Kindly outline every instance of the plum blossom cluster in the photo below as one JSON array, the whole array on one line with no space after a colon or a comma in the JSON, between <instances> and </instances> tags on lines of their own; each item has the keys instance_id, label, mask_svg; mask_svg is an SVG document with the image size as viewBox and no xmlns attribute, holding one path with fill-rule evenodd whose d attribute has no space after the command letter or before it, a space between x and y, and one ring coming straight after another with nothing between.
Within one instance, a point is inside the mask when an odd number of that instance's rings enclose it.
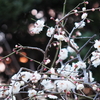
<instances>
[{"instance_id":1,"label":"plum blossom cluster","mask_svg":"<svg viewBox=\"0 0 100 100\"><path fill-rule=\"evenodd\" d=\"M35 47L31 47L17 46L15 49L14 53L20 53L20 50L24 49L28 49L37 50L44 54L43 55L43 61L39 62L33 59L26 56L29 59L39 64L39 65L36 71L30 70L32 69L23 68L17 73L12 76L9 84L1 86L0 89L0 98L4 98L4 100L17 100L16 96L20 93L20 94L25 93L27 98L22 99L33 100L83 100L85 97L85 100L92 99L90 100L95 100L100 99L100 84L96 82L94 78L90 69L90 68L94 67L94 68L99 66L100 64L100 40L94 40L96 41L92 44L95 50L91 52L90 53L91 50L85 54L83 58L81 55L81 51L86 47L86 45L90 43L95 36L95 35L92 36L81 46L80 47L76 41L77 37L81 41L82 32L81 34L80 29L85 27L88 15L88 11L92 11L93 9L86 9L86 7L83 7L80 11L76 8L82 4L87 4L89 3L85 1L76 7L67 14L60 19L55 19L55 27L51 27L44 25L44 20L38 20L34 23L33 27L29 30L31 34L39 34L43 29L45 26L47 29L46 36L50 39L47 45L45 50ZM65 21L68 16L74 14L78 16L80 12L81 14L80 19L82 19L78 22L75 22L71 32L67 31L66 27L64 26L66 21ZM54 57L54 60L49 59L50 55L48 55L48 51L53 47L56 47L56 53ZM95 8L97 11L98 9Z\"/></svg>"}]
</instances>

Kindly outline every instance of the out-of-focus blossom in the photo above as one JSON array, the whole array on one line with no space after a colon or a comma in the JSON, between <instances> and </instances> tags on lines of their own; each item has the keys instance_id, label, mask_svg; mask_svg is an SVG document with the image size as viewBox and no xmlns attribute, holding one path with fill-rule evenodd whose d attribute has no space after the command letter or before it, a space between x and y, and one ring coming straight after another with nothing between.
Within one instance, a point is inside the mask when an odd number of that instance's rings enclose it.
<instances>
[{"instance_id":1,"label":"out-of-focus blossom","mask_svg":"<svg viewBox=\"0 0 100 100\"><path fill-rule=\"evenodd\" d=\"M54 33L55 28L51 27L47 30L46 36L47 35L49 37L51 37L52 33L53 35Z\"/></svg>"},{"instance_id":2,"label":"out-of-focus blossom","mask_svg":"<svg viewBox=\"0 0 100 100\"><path fill-rule=\"evenodd\" d=\"M82 11L85 11L86 9L86 7L84 7L83 6Z\"/></svg>"},{"instance_id":3,"label":"out-of-focus blossom","mask_svg":"<svg viewBox=\"0 0 100 100\"><path fill-rule=\"evenodd\" d=\"M44 14L43 11L40 11L34 16L38 19L43 18Z\"/></svg>"},{"instance_id":4,"label":"out-of-focus blossom","mask_svg":"<svg viewBox=\"0 0 100 100\"><path fill-rule=\"evenodd\" d=\"M75 27L76 28L80 29L84 27L85 26L85 22L81 21L80 22L76 22L74 23Z\"/></svg>"},{"instance_id":5,"label":"out-of-focus blossom","mask_svg":"<svg viewBox=\"0 0 100 100\"><path fill-rule=\"evenodd\" d=\"M80 31L76 31L76 36L81 36L82 35Z\"/></svg>"},{"instance_id":6,"label":"out-of-focus blossom","mask_svg":"<svg viewBox=\"0 0 100 100\"><path fill-rule=\"evenodd\" d=\"M52 9L51 8L48 12L51 17L55 17L55 11Z\"/></svg>"},{"instance_id":7,"label":"out-of-focus blossom","mask_svg":"<svg viewBox=\"0 0 100 100\"><path fill-rule=\"evenodd\" d=\"M36 9L32 9L31 14L35 16L36 14L37 16L37 10Z\"/></svg>"},{"instance_id":8,"label":"out-of-focus blossom","mask_svg":"<svg viewBox=\"0 0 100 100\"><path fill-rule=\"evenodd\" d=\"M88 15L87 13L83 13L81 17L81 19L86 19Z\"/></svg>"}]
</instances>

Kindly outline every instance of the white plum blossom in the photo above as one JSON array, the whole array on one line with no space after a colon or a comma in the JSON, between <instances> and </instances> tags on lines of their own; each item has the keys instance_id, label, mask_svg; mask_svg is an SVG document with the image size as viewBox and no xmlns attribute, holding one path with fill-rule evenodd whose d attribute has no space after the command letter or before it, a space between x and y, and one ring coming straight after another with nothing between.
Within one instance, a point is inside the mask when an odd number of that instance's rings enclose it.
<instances>
[{"instance_id":1,"label":"white plum blossom","mask_svg":"<svg viewBox=\"0 0 100 100\"><path fill-rule=\"evenodd\" d=\"M46 36L47 35L49 37L51 37L52 33L53 35L54 33L55 28L51 27L47 30Z\"/></svg>"},{"instance_id":2,"label":"white plum blossom","mask_svg":"<svg viewBox=\"0 0 100 100\"><path fill-rule=\"evenodd\" d=\"M51 74L50 77L53 78L57 78L57 76L54 68L52 66L52 69L51 67L49 71L47 71Z\"/></svg>"},{"instance_id":3,"label":"white plum blossom","mask_svg":"<svg viewBox=\"0 0 100 100\"><path fill-rule=\"evenodd\" d=\"M59 92L63 92L65 90L68 92L72 91L71 90L71 89L75 89L75 85L71 82L67 80L60 80L56 83L57 87L57 88Z\"/></svg>"},{"instance_id":4,"label":"white plum blossom","mask_svg":"<svg viewBox=\"0 0 100 100\"><path fill-rule=\"evenodd\" d=\"M19 93L20 89L20 83L19 82L15 82L10 84L12 86L9 86L9 92L11 95L11 93L15 94Z\"/></svg>"},{"instance_id":5,"label":"white plum blossom","mask_svg":"<svg viewBox=\"0 0 100 100\"><path fill-rule=\"evenodd\" d=\"M92 64L94 67L98 67L96 66L100 65L100 56L93 56L91 58Z\"/></svg>"},{"instance_id":6,"label":"white plum blossom","mask_svg":"<svg viewBox=\"0 0 100 100\"><path fill-rule=\"evenodd\" d=\"M72 65L70 72L71 70L71 76L77 76L78 74L79 67L78 67L76 63L73 62Z\"/></svg>"},{"instance_id":7,"label":"white plum blossom","mask_svg":"<svg viewBox=\"0 0 100 100\"><path fill-rule=\"evenodd\" d=\"M98 86L95 84L93 84L92 88L93 90L97 90Z\"/></svg>"},{"instance_id":8,"label":"white plum blossom","mask_svg":"<svg viewBox=\"0 0 100 100\"><path fill-rule=\"evenodd\" d=\"M26 82L32 77L32 73L28 72L25 71L24 73L24 71L20 73L20 76L22 80Z\"/></svg>"},{"instance_id":9,"label":"white plum blossom","mask_svg":"<svg viewBox=\"0 0 100 100\"><path fill-rule=\"evenodd\" d=\"M53 99L58 99L58 97L54 95L49 94L48 97L48 98Z\"/></svg>"},{"instance_id":10,"label":"white plum blossom","mask_svg":"<svg viewBox=\"0 0 100 100\"><path fill-rule=\"evenodd\" d=\"M60 34L54 34L54 38L61 41L65 41L65 36Z\"/></svg>"},{"instance_id":11,"label":"white plum blossom","mask_svg":"<svg viewBox=\"0 0 100 100\"><path fill-rule=\"evenodd\" d=\"M11 77L11 82L13 82L17 80L19 80L19 75L15 74Z\"/></svg>"},{"instance_id":12,"label":"white plum blossom","mask_svg":"<svg viewBox=\"0 0 100 100\"><path fill-rule=\"evenodd\" d=\"M83 69L86 68L86 63L82 61L78 61L76 64L78 67L79 68Z\"/></svg>"},{"instance_id":13,"label":"white plum blossom","mask_svg":"<svg viewBox=\"0 0 100 100\"><path fill-rule=\"evenodd\" d=\"M86 7L84 7L83 6L82 11L85 11L86 9Z\"/></svg>"},{"instance_id":14,"label":"white plum blossom","mask_svg":"<svg viewBox=\"0 0 100 100\"><path fill-rule=\"evenodd\" d=\"M59 67L57 70L57 72L63 76L68 76L71 72L71 65L68 64L64 66L63 64L60 69Z\"/></svg>"},{"instance_id":15,"label":"white plum blossom","mask_svg":"<svg viewBox=\"0 0 100 100\"><path fill-rule=\"evenodd\" d=\"M31 90L28 90L28 95L30 98L36 96L37 92L37 91L33 89L29 89Z\"/></svg>"},{"instance_id":16,"label":"white plum blossom","mask_svg":"<svg viewBox=\"0 0 100 100\"><path fill-rule=\"evenodd\" d=\"M82 28L85 26L85 22L83 21L79 21L81 22L75 22L74 25L75 23L75 28L81 29Z\"/></svg>"},{"instance_id":17,"label":"white plum blossom","mask_svg":"<svg viewBox=\"0 0 100 100\"><path fill-rule=\"evenodd\" d=\"M88 15L87 13L83 13L81 17L81 19L86 19Z\"/></svg>"},{"instance_id":18,"label":"white plum blossom","mask_svg":"<svg viewBox=\"0 0 100 100\"><path fill-rule=\"evenodd\" d=\"M82 84L77 84L76 89L78 90L82 90L84 87L84 85Z\"/></svg>"},{"instance_id":19,"label":"white plum blossom","mask_svg":"<svg viewBox=\"0 0 100 100\"><path fill-rule=\"evenodd\" d=\"M65 60L68 56L68 50L66 48L62 48L59 53L59 60Z\"/></svg>"},{"instance_id":20,"label":"white plum blossom","mask_svg":"<svg viewBox=\"0 0 100 100\"><path fill-rule=\"evenodd\" d=\"M100 40L95 40L94 48L96 48L99 52L100 50Z\"/></svg>"},{"instance_id":21,"label":"white plum blossom","mask_svg":"<svg viewBox=\"0 0 100 100\"><path fill-rule=\"evenodd\" d=\"M45 90L51 90L55 89L55 85L53 84L51 80L48 80L44 79L43 81L42 79L41 85L43 85Z\"/></svg>"},{"instance_id":22,"label":"white plum blossom","mask_svg":"<svg viewBox=\"0 0 100 100\"><path fill-rule=\"evenodd\" d=\"M68 52L72 53L76 51L72 48L73 47L68 46L67 47Z\"/></svg>"},{"instance_id":23,"label":"white plum blossom","mask_svg":"<svg viewBox=\"0 0 100 100\"><path fill-rule=\"evenodd\" d=\"M35 23L33 28L31 28L30 32L35 34L39 34L43 29L44 25L44 20L37 20L36 23Z\"/></svg>"},{"instance_id":24,"label":"white plum blossom","mask_svg":"<svg viewBox=\"0 0 100 100\"><path fill-rule=\"evenodd\" d=\"M36 70L33 75L32 73L32 77L31 75L30 80L33 82L31 83L35 83L38 82L41 78L41 76Z\"/></svg>"},{"instance_id":25,"label":"white plum blossom","mask_svg":"<svg viewBox=\"0 0 100 100\"><path fill-rule=\"evenodd\" d=\"M96 67L99 65L100 65L100 53L98 52L92 52L92 54L91 61L93 66Z\"/></svg>"},{"instance_id":26,"label":"white plum blossom","mask_svg":"<svg viewBox=\"0 0 100 100\"><path fill-rule=\"evenodd\" d=\"M52 61L50 59L46 59L45 61L44 59L44 64L46 65L50 63Z\"/></svg>"},{"instance_id":27,"label":"white plum blossom","mask_svg":"<svg viewBox=\"0 0 100 100\"><path fill-rule=\"evenodd\" d=\"M81 36L82 35L80 31L76 31L76 36Z\"/></svg>"}]
</instances>

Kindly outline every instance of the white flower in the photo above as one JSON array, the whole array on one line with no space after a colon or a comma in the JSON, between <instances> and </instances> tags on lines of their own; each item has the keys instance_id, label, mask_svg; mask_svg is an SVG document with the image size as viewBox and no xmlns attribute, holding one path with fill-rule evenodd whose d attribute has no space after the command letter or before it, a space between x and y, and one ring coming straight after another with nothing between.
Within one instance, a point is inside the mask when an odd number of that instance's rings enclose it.
<instances>
[{"instance_id":1,"label":"white flower","mask_svg":"<svg viewBox=\"0 0 100 100\"><path fill-rule=\"evenodd\" d=\"M51 27L47 30L46 36L47 35L48 37L52 37L51 36L54 32L55 28Z\"/></svg>"},{"instance_id":2,"label":"white flower","mask_svg":"<svg viewBox=\"0 0 100 100\"><path fill-rule=\"evenodd\" d=\"M84 7L83 6L82 11L85 11L86 9L86 7Z\"/></svg>"},{"instance_id":3,"label":"white flower","mask_svg":"<svg viewBox=\"0 0 100 100\"><path fill-rule=\"evenodd\" d=\"M96 48L99 52L100 50L100 41L99 40L95 40L94 48Z\"/></svg>"},{"instance_id":4,"label":"white flower","mask_svg":"<svg viewBox=\"0 0 100 100\"><path fill-rule=\"evenodd\" d=\"M44 26L44 20L37 20L37 22L33 25L38 28L43 28Z\"/></svg>"},{"instance_id":5,"label":"white flower","mask_svg":"<svg viewBox=\"0 0 100 100\"><path fill-rule=\"evenodd\" d=\"M87 13L83 13L81 17L81 19L86 19L88 15Z\"/></svg>"},{"instance_id":6,"label":"white flower","mask_svg":"<svg viewBox=\"0 0 100 100\"><path fill-rule=\"evenodd\" d=\"M48 95L48 98L53 99L57 99L58 97L54 95Z\"/></svg>"},{"instance_id":7,"label":"white flower","mask_svg":"<svg viewBox=\"0 0 100 100\"><path fill-rule=\"evenodd\" d=\"M96 66L100 65L100 53L96 52L92 52L93 57L92 55L91 60L93 66L94 64L94 67L98 67Z\"/></svg>"},{"instance_id":8,"label":"white flower","mask_svg":"<svg viewBox=\"0 0 100 100\"><path fill-rule=\"evenodd\" d=\"M65 60L68 56L68 50L66 48L62 48L59 53L59 59L61 60Z\"/></svg>"},{"instance_id":9,"label":"white flower","mask_svg":"<svg viewBox=\"0 0 100 100\"><path fill-rule=\"evenodd\" d=\"M68 92L72 90L70 89L75 89L75 85L71 82L66 80L60 80L56 83L57 85L58 91L61 92L65 90L69 91Z\"/></svg>"},{"instance_id":10,"label":"white flower","mask_svg":"<svg viewBox=\"0 0 100 100\"><path fill-rule=\"evenodd\" d=\"M44 79L43 81L42 79L41 85L43 85L45 90L50 90L55 89L55 85L50 81L52 80L48 80Z\"/></svg>"},{"instance_id":11,"label":"white flower","mask_svg":"<svg viewBox=\"0 0 100 100\"><path fill-rule=\"evenodd\" d=\"M93 90L97 90L98 87L95 83L92 87Z\"/></svg>"},{"instance_id":12,"label":"white flower","mask_svg":"<svg viewBox=\"0 0 100 100\"><path fill-rule=\"evenodd\" d=\"M9 91L10 95L12 92L14 94L19 93L20 89L20 83L18 82L16 82L9 84L13 86L9 86Z\"/></svg>"},{"instance_id":13,"label":"white flower","mask_svg":"<svg viewBox=\"0 0 100 100\"><path fill-rule=\"evenodd\" d=\"M52 69L51 67L49 71L47 71L51 74L50 77L53 78L57 78L57 76L54 68L52 66Z\"/></svg>"},{"instance_id":14,"label":"white flower","mask_svg":"<svg viewBox=\"0 0 100 100\"><path fill-rule=\"evenodd\" d=\"M23 81L27 82L32 76L32 73L28 72L24 71L26 72L22 72L20 73L20 77L21 77Z\"/></svg>"},{"instance_id":15,"label":"white flower","mask_svg":"<svg viewBox=\"0 0 100 100\"><path fill-rule=\"evenodd\" d=\"M36 83L37 82L41 79L41 75L39 73L38 74L36 70L34 73L30 78L30 81L31 79L32 83Z\"/></svg>"},{"instance_id":16,"label":"white flower","mask_svg":"<svg viewBox=\"0 0 100 100\"><path fill-rule=\"evenodd\" d=\"M31 97L35 96L37 93L37 91L33 89L29 89L31 90L28 90L28 96Z\"/></svg>"},{"instance_id":17,"label":"white flower","mask_svg":"<svg viewBox=\"0 0 100 100\"><path fill-rule=\"evenodd\" d=\"M76 51L72 48L73 47L68 46L67 47L68 52L72 53Z\"/></svg>"},{"instance_id":18,"label":"white flower","mask_svg":"<svg viewBox=\"0 0 100 100\"><path fill-rule=\"evenodd\" d=\"M17 80L19 80L19 76L20 75L14 74L11 79L11 82L13 82Z\"/></svg>"},{"instance_id":19,"label":"white flower","mask_svg":"<svg viewBox=\"0 0 100 100\"><path fill-rule=\"evenodd\" d=\"M75 22L74 25L75 23L75 28L81 29L82 28L85 26L85 22L81 21L82 22Z\"/></svg>"},{"instance_id":20,"label":"white flower","mask_svg":"<svg viewBox=\"0 0 100 100\"><path fill-rule=\"evenodd\" d=\"M50 63L52 61L50 59L46 59L45 61L44 59L44 64L46 65Z\"/></svg>"},{"instance_id":21,"label":"white flower","mask_svg":"<svg viewBox=\"0 0 100 100\"><path fill-rule=\"evenodd\" d=\"M76 36L81 36L82 35L80 31L76 31Z\"/></svg>"},{"instance_id":22,"label":"white flower","mask_svg":"<svg viewBox=\"0 0 100 100\"><path fill-rule=\"evenodd\" d=\"M86 66L85 62L81 61L80 61L76 63L79 68L82 68L80 69L86 68Z\"/></svg>"},{"instance_id":23,"label":"white flower","mask_svg":"<svg viewBox=\"0 0 100 100\"><path fill-rule=\"evenodd\" d=\"M56 34L55 34L54 37L55 38L58 40L63 41L65 40L65 36L63 35L58 34L60 35Z\"/></svg>"},{"instance_id":24,"label":"white flower","mask_svg":"<svg viewBox=\"0 0 100 100\"><path fill-rule=\"evenodd\" d=\"M30 32L35 34L39 34L43 29L44 25L44 20L37 20L37 22L35 23L33 28L31 28Z\"/></svg>"},{"instance_id":25,"label":"white flower","mask_svg":"<svg viewBox=\"0 0 100 100\"><path fill-rule=\"evenodd\" d=\"M57 72L63 76L67 76L71 73L70 69L71 71L71 67L68 63L66 66L62 65L60 69L59 67L57 70Z\"/></svg>"},{"instance_id":26,"label":"white flower","mask_svg":"<svg viewBox=\"0 0 100 100\"><path fill-rule=\"evenodd\" d=\"M84 86L83 84L77 84L76 90L77 88L77 90L81 90L85 87Z\"/></svg>"}]
</instances>

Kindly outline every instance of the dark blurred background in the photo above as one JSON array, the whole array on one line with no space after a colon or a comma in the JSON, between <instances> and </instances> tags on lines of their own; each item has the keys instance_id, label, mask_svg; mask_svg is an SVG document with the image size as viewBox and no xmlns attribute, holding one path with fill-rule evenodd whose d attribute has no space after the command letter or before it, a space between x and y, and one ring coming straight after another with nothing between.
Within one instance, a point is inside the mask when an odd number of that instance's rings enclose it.
<instances>
[{"instance_id":1,"label":"dark blurred background","mask_svg":"<svg viewBox=\"0 0 100 100\"><path fill-rule=\"evenodd\" d=\"M49 20L51 16L55 18L61 18L62 11L63 7L64 0L0 0L0 57L6 56L7 54L11 53L16 44L20 44L24 46L32 46L39 47L44 50L49 39L45 34L46 30L45 28L39 35L33 35L29 33L28 29L31 24L35 22L33 19L38 20L36 19L44 18L46 22L45 23L49 26L54 26L55 22L53 20ZM3 60L4 63L1 62L0 69L0 78L1 76L0 82L3 83L7 82L7 81L12 75L18 71L20 67L23 67L30 68L33 70L35 70L38 65L36 63L32 62L25 58L20 55L17 55L15 54ZM85 28L79 31L81 31L83 35L81 36L92 36L93 34L97 34L99 35L95 38L99 39L100 35L100 12L98 11L94 11L96 12L89 12L89 16L88 17L94 21L92 21L84 27ZM22 53L41 62L43 58L41 53L38 52L33 50L22 50ZM73 15L68 18L68 19L66 27L68 31L72 31L71 30L75 22L80 20L80 18L75 16L76 15ZM67 0L66 7L66 13L68 12L75 7L78 3L83 2L83 0ZM88 3L87 8L93 8L100 7L100 0L89 0L89 5ZM99 75L100 74L96 73L98 69L100 72L100 68L99 67L98 68L94 68L92 69L93 73L95 78L96 76L96 80L100 82ZM87 52L88 48L84 48L86 49L82 52L82 56L83 55ZM34 16L34 11L37 11L37 16ZM78 44L80 45L83 43L81 42ZM51 60L53 58L52 54L51 56ZM85 41L84 39L83 42Z\"/></svg>"}]
</instances>

